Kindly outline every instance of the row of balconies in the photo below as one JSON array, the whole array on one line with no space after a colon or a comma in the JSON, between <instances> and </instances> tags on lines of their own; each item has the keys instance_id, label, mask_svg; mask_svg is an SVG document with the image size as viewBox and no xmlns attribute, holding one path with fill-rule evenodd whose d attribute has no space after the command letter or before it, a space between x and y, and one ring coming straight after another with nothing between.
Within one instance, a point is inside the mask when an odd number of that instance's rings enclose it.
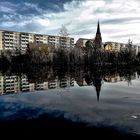
<instances>
[{"instance_id":1,"label":"row of balconies","mask_svg":"<svg viewBox=\"0 0 140 140\"><path fill-rule=\"evenodd\" d=\"M27 47L27 44L30 42L28 40L24 40L23 42L23 39L20 43L15 41L9 40L11 41L8 40L6 41L2 44L6 47L10 47L8 48L12 47L16 47L17 45L21 45L23 47ZM48 42L54 45L58 44L59 46L59 43L55 41L51 40ZM44 41L42 40L36 40L36 42L40 43L44 43ZM64 43L61 43L60 46L62 46L62 45L66 46L67 45L64 41ZM72 46L71 44L70 46Z\"/></svg>"},{"instance_id":2,"label":"row of balconies","mask_svg":"<svg viewBox=\"0 0 140 140\"><path fill-rule=\"evenodd\" d=\"M15 44L11 43L5 43L2 45L7 46L13 46Z\"/></svg>"},{"instance_id":3,"label":"row of balconies","mask_svg":"<svg viewBox=\"0 0 140 140\"><path fill-rule=\"evenodd\" d=\"M13 39L11 40L15 39L17 39L10 36L4 36L3 40L4 38L4 40L9 39Z\"/></svg>"},{"instance_id":4,"label":"row of balconies","mask_svg":"<svg viewBox=\"0 0 140 140\"><path fill-rule=\"evenodd\" d=\"M28 41L29 43L29 39L25 38L21 38L20 41Z\"/></svg>"},{"instance_id":5,"label":"row of balconies","mask_svg":"<svg viewBox=\"0 0 140 140\"><path fill-rule=\"evenodd\" d=\"M17 32L9 32L5 31L4 33L3 31L3 36L6 37L14 37L27 38L28 40L29 37L34 38L40 39L39 38L43 39L47 39L48 37L48 41L50 39L54 40L59 39L63 39L61 40L65 39L63 40L68 39L69 39L73 41L74 41L74 39L69 37L68 38L66 37L62 38L64 37L52 36L37 34L23 33L18 33L17 35Z\"/></svg>"},{"instance_id":6,"label":"row of balconies","mask_svg":"<svg viewBox=\"0 0 140 140\"><path fill-rule=\"evenodd\" d=\"M6 80L9 79L7 80L12 79L17 79L18 76L6 76L5 78Z\"/></svg>"},{"instance_id":7,"label":"row of balconies","mask_svg":"<svg viewBox=\"0 0 140 140\"><path fill-rule=\"evenodd\" d=\"M13 37L14 34L12 33L4 33L3 36L12 37Z\"/></svg>"},{"instance_id":8,"label":"row of balconies","mask_svg":"<svg viewBox=\"0 0 140 140\"><path fill-rule=\"evenodd\" d=\"M48 40L48 42L57 42L59 41L53 40Z\"/></svg>"},{"instance_id":9,"label":"row of balconies","mask_svg":"<svg viewBox=\"0 0 140 140\"><path fill-rule=\"evenodd\" d=\"M14 81L15 82L7 82L3 85L7 86L18 85L18 83Z\"/></svg>"},{"instance_id":10,"label":"row of balconies","mask_svg":"<svg viewBox=\"0 0 140 140\"><path fill-rule=\"evenodd\" d=\"M43 90L48 89L48 82L46 83L47 82L43 83L40 83L36 85L36 90Z\"/></svg>"},{"instance_id":11,"label":"row of balconies","mask_svg":"<svg viewBox=\"0 0 140 140\"><path fill-rule=\"evenodd\" d=\"M21 34L20 37L23 38L29 38L29 34Z\"/></svg>"},{"instance_id":12,"label":"row of balconies","mask_svg":"<svg viewBox=\"0 0 140 140\"><path fill-rule=\"evenodd\" d=\"M12 41L12 42L16 40L11 39L7 38L9 39L3 39L3 42L8 41Z\"/></svg>"}]
</instances>

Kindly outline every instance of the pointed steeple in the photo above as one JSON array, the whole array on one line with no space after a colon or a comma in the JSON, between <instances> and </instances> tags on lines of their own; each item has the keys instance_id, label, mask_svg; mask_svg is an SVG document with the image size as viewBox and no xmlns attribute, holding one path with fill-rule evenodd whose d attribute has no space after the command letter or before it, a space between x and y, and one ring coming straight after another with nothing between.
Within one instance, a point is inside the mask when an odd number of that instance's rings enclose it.
<instances>
[{"instance_id":1,"label":"pointed steeple","mask_svg":"<svg viewBox=\"0 0 140 140\"><path fill-rule=\"evenodd\" d=\"M94 42L97 49L102 47L102 39L100 29L100 24L98 19L97 29L95 38Z\"/></svg>"},{"instance_id":2,"label":"pointed steeple","mask_svg":"<svg viewBox=\"0 0 140 140\"><path fill-rule=\"evenodd\" d=\"M100 31L100 24L98 19L98 23L97 30L96 34L101 34Z\"/></svg>"}]
</instances>

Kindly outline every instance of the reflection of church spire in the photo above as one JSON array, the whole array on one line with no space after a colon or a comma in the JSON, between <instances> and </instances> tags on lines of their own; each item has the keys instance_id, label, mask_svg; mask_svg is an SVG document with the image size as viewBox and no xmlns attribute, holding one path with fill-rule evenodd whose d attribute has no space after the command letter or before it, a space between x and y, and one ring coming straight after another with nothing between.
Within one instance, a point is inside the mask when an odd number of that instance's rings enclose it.
<instances>
[{"instance_id":1,"label":"reflection of church spire","mask_svg":"<svg viewBox=\"0 0 140 140\"><path fill-rule=\"evenodd\" d=\"M99 101L100 91L101 91L101 87L102 83L101 85L102 78L99 76L96 77L96 75L93 80L93 85L95 86L96 90L97 97L97 101Z\"/></svg>"},{"instance_id":2,"label":"reflection of church spire","mask_svg":"<svg viewBox=\"0 0 140 140\"><path fill-rule=\"evenodd\" d=\"M96 89L97 101L99 101L100 92L101 88L101 84L100 86L96 86Z\"/></svg>"},{"instance_id":3,"label":"reflection of church spire","mask_svg":"<svg viewBox=\"0 0 140 140\"><path fill-rule=\"evenodd\" d=\"M99 99L101 88L102 83L100 82L102 82L102 78L101 75L97 75L99 74L95 75L92 77L89 75L85 75L85 80L88 86L89 85L94 85L95 87L97 97L97 101L99 101Z\"/></svg>"}]
</instances>

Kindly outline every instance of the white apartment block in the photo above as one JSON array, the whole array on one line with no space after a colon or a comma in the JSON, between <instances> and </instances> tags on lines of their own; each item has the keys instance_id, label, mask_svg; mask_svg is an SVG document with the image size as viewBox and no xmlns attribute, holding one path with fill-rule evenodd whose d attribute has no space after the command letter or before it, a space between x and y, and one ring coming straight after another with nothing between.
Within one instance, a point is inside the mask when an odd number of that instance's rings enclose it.
<instances>
[{"instance_id":1,"label":"white apartment block","mask_svg":"<svg viewBox=\"0 0 140 140\"><path fill-rule=\"evenodd\" d=\"M21 52L25 52L28 44L30 42L34 42L34 35L29 33L20 33L20 38L19 36L20 44L20 48Z\"/></svg>"},{"instance_id":2,"label":"white apartment block","mask_svg":"<svg viewBox=\"0 0 140 140\"><path fill-rule=\"evenodd\" d=\"M74 47L74 38L67 37L55 36L50 35L38 34L22 32L8 31L4 30L2 31L1 29L0 34L0 51L11 50L9 51L14 51L19 50L24 53L26 52L27 46L29 42L34 43L53 44L52 45L56 46L55 47L55 48L62 47Z\"/></svg>"},{"instance_id":3,"label":"white apartment block","mask_svg":"<svg viewBox=\"0 0 140 140\"><path fill-rule=\"evenodd\" d=\"M3 76L0 76L0 95L4 94L4 85L3 80L4 80Z\"/></svg>"},{"instance_id":4,"label":"white apartment block","mask_svg":"<svg viewBox=\"0 0 140 140\"><path fill-rule=\"evenodd\" d=\"M0 50L9 50L14 51L18 49L19 49L20 45L19 37L19 33L18 32L4 31L0 31Z\"/></svg>"},{"instance_id":5,"label":"white apartment block","mask_svg":"<svg viewBox=\"0 0 140 140\"><path fill-rule=\"evenodd\" d=\"M3 44L2 37L3 39L2 35L2 31L0 31L0 51L3 50Z\"/></svg>"},{"instance_id":6,"label":"white apartment block","mask_svg":"<svg viewBox=\"0 0 140 140\"><path fill-rule=\"evenodd\" d=\"M109 50L117 52L124 51L129 51L128 44L124 43L112 42L105 42L104 45L105 50L108 50L111 51ZM140 54L140 46L134 45L132 45L131 51L132 51L137 55L139 52Z\"/></svg>"},{"instance_id":7,"label":"white apartment block","mask_svg":"<svg viewBox=\"0 0 140 140\"><path fill-rule=\"evenodd\" d=\"M58 48L59 46L59 36L48 36L48 43L54 46L56 47L54 48Z\"/></svg>"},{"instance_id":8,"label":"white apartment block","mask_svg":"<svg viewBox=\"0 0 140 140\"><path fill-rule=\"evenodd\" d=\"M60 47L67 48L65 47L70 47L68 48L73 47L74 47L74 39L69 37L59 37L59 41Z\"/></svg>"}]
</instances>

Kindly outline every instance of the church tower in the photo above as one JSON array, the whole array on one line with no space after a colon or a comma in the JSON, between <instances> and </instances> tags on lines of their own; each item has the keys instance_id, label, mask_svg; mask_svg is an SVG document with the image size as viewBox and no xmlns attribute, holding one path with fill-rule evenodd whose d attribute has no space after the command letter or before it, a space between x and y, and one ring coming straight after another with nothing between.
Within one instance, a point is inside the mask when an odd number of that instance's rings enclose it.
<instances>
[{"instance_id":1,"label":"church tower","mask_svg":"<svg viewBox=\"0 0 140 140\"><path fill-rule=\"evenodd\" d=\"M98 19L98 22L96 34L94 42L96 49L101 49L102 47L102 39L100 29L100 24Z\"/></svg>"}]
</instances>

